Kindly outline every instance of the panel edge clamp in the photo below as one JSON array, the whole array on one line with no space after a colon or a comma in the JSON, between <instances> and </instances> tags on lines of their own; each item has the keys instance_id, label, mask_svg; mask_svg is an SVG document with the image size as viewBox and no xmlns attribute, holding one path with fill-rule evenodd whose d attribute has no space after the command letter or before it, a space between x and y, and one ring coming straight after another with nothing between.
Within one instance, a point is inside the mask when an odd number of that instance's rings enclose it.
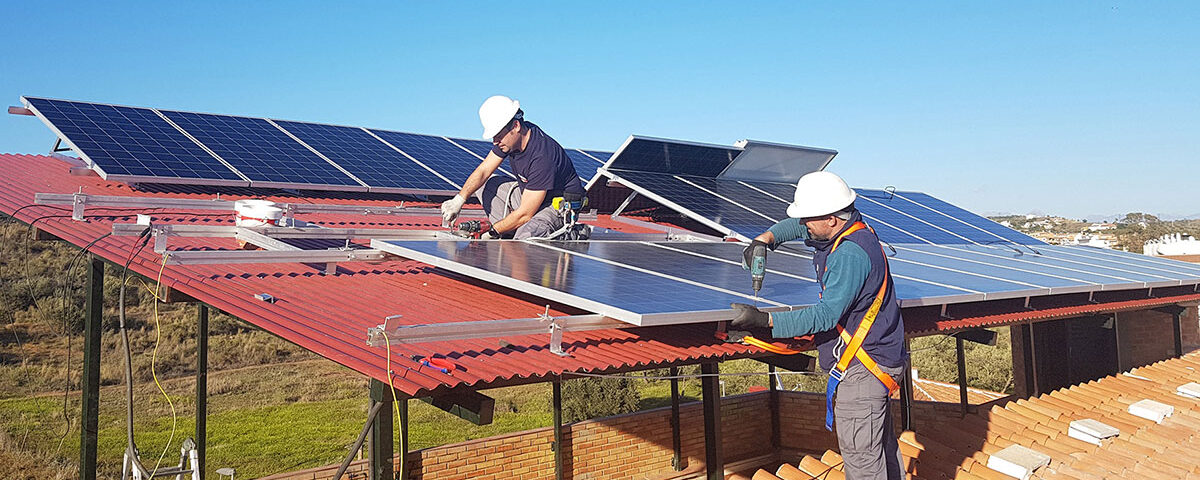
<instances>
[{"instance_id":1,"label":"panel edge clamp","mask_svg":"<svg viewBox=\"0 0 1200 480\"><path fill-rule=\"evenodd\" d=\"M551 337L549 345L550 352L562 357L569 357L570 355L563 350L561 345L563 332L563 326L560 319L557 319L549 315L550 306L548 304L544 312L538 315L539 320L548 324Z\"/></svg>"},{"instance_id":2,"label":"panel edge clamp","mask_svg":"<svg viewBox=\"0 0 1200 480\"><path fill-rule=\"evenodd\" d=\"M401 343L400 336L401 326L396 325L396 321L403 317L403 315L398 314L385 317L385 322L374 327L368 327L366 331L367 335L366 341L366 345L371 347L384 346L390 343Z\"/></svg>"}]
</instances>

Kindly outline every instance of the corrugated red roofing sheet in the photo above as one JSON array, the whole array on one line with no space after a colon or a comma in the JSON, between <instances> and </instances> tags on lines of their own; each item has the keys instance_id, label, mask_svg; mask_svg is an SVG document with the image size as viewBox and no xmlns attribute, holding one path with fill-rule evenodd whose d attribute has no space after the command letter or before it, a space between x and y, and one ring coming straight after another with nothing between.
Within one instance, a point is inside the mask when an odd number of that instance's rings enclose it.
<instances>
[{"instance_id":1,"label":"corrugated red roofing sheet","mask_svg":"<svg viewBox=\"0 0 1200 480\"><path fill-rule=\"evenodd\" d=\"M255 264L168 266L162 272L164 284L336 362L377 379L387 380L384 348L365 345L366 329L381 323L386 316L400 314L405 325L536 317L550 303L551 315L584 313L578 310L446 272L415 261L395 260L378 263L342 263L335 275L322 275L317 268L299 264ZM565 333L562 345L571 356L563 358L548 351L549 334L391 346L395 388L410 395L423 395L460 387L488 387L530 382L568 372L633 370L656 366L760 355L761 349L714 340L712 324ZM67 163L45 155L0 155L0 169L7 173L0 182L0 210L80 247L111 231L113 222L130 222L131 212L108 209L89 209L87 222L72 221L64 208L32 205L35 193L74 193L207 199L213 196L193 187L159 187L140 189L90 176L69 176ZM917 334L1009 323L1036 315L1067 315L1200 299L1198 294L1111 304L1085 304L1052 311L1027 311L956 320L930 318L923 310L912 310L908 331ZM430 218L313 214L301 219L337 227L439 228L440 218ZM123 264L136 240L132 237L108 237L97 242L90 251L112 262ZM153 214L159 222L228 225L232 216L207 212L159 212ZM395 199L340 193L303 198L309 202L389 206L398 203ZM171 249L237 249L233 239L171 238ZM131 270L154 279L163 265L149 247L134 258ZM411 360L414 355L447 357L458 366L448 375ZM596 224L617 230L637 231L635 227L600 216ZM268 199L296 202L295 194L269 191ZM226 190L225 199L237 199L261 192ZM269 293L279 300L273 304L254 299L256 293Z\"/></svg>"}]
</instances>

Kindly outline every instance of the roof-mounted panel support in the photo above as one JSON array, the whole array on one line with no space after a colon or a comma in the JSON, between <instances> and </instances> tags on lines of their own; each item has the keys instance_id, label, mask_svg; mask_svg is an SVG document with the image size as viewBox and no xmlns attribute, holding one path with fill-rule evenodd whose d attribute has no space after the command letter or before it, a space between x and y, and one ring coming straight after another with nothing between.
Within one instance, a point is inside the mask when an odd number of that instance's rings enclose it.
<instances>
[{"instance_id":1,"label":"roof-mounted panel support","mask_svg":"<svg viewBox=\"0 0 1200 480\"><path fill-rule=\"evenodd\" d=\"M413 325L396 325L392 322L386 322L389 341L393 343L421 343L470 339L543 334L548 333L548 326L545 320L540 316L535 318L502 320L459 322ZM561 332L566 332L621 328L630 328L636 325L599 315L576 315L557 317L553 319ZM383 345L384 341L378 330L382 327L372 327L367 330L367 345L374 346Z\"/></svg>"},{"instance_id":2,"label":"roof-mounted panel support","mask_svg":"<svg viewBox=\"0 0 1200 480\"><path fill-rule=\"evenodd\" d=\"M35 116L33 112L29 109L24 107L16 106L9 106L7 110L9 114L18 115Z\"/></svg>"}]
</instances>

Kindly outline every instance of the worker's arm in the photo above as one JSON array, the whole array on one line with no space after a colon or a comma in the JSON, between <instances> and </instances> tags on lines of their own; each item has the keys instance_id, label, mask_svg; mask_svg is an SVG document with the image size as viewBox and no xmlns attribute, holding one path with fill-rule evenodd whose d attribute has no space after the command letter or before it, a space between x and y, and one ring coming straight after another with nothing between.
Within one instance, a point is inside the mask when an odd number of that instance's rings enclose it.
<instances>
[{"instance_id":1,"label":"worker's arm","mask_svg":"<svg viewBox=\"0 0 1200 480\"><path fill-rule=\"evenodd\" d=\"M771 227L765 232L755 239L764 242L773 250L783 243L797 239L806 241L809 237L807 227L800 219L794 218L788 218L777 223Z\"/></svg>"},{"instance_id":2,"label":"worker's arm","mask_svg":"<svg viewBox=\"0 0 1200 480\"><path fill-rule=\"evenodd\" d=\"M530 221L537 212L545 199L547 192L543 190L524 190L522 194L520 204L518 208L511 212L505 217L492 225L492 229L499 233L503 233L515 230Z\"/></svg>"},{"instance_id":3,"label":"worker's arm","mask_svg":"<svg viewBox=\"0 0 1200 480\"><path fill-rule=\"evenodd\" d=\"M851 242L843 242L840 247L829 255L824 280L824 288L821 299L812 307L805 309L770 313L772 334L776 338L795 337L833 329L839 320L851 306L855 297L861 292L870 270L870 260L866 253L858 244Z\"/></svg>"},{"instance_id":4,"label":"worker's arm","mask_svg":"<svg viewBox=\"0 0 1200 480\"><path fill-rule=\"evenodd\" d=\"M493 152L489 152L464 183L459 195L464 199L470 198L492 175L503 161L503 158L499 157Z\"/></svg>"},{"instance_id":5,"label":"worker's arm","mask_svg":"<svg viewBox=\"0 0 1200 480\"><path fill-rule=\"evenodd\" d=\"M478 190L495 171L503 160L492 151L486 156L464 183L462 188L458 194L442 203L441 210L443 221L443 226L450 227L468 198Z\"/></svg>"}]
</instances>

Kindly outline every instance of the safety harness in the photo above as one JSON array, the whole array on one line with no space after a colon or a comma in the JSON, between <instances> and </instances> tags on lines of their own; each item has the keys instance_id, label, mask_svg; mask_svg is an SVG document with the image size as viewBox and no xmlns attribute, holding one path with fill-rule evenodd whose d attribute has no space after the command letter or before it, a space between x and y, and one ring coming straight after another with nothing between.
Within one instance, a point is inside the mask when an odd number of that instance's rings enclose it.
<instances>
[{"instance_id":1,"label":"safety harness","mask_svg":"<svg viewBox=\"0 0 1200 480\"><path fill-rule=\"evenodd\" d=\"M882 371L877 363L861 348L869 330L874 323L881 307L888 288L889 271L885 260L885 273L882 284L872 303L852 336L839 324L837 328L841 339L846 345L836 365L830 370L826 393L827 408L825 425L827 430L832 431L834 422L833 401L838 386L853 359L857 358L888 390L889 396L900 387L887 373ZM836 238L830 253L834 252L846 236L864 228L875 232L862 222L855 222ZM818 280L823 278L823 272L818 272Z\"/></svg>"}]
</instances>

